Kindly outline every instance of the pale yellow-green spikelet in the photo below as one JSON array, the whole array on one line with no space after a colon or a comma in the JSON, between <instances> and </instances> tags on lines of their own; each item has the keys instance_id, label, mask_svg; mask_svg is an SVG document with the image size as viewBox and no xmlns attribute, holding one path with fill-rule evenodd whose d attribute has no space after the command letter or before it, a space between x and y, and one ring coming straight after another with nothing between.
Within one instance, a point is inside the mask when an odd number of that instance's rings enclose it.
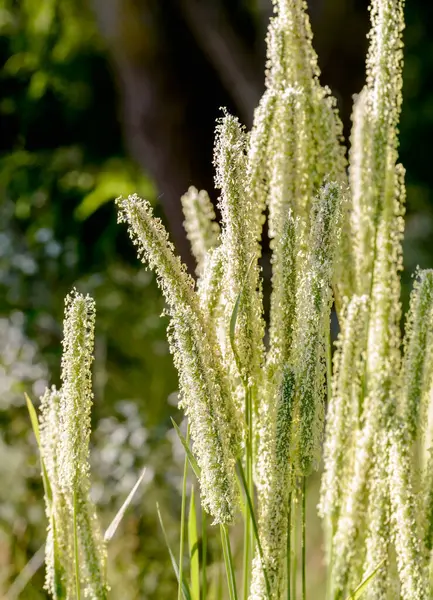
<instances>
[{"instance_id":1,"label":"pale yellow-green spikelet","mask_svg":"<svg viewBox=\"0 0 433 600\"><path fill-rule=\"evenodd\" d=\"M329 96L329 90L320 86L317 56L312 45L312 33L304 1L281 0L275 3L276 15L271 22L268 35L268 62L267 85L268 89L277 91L277 107L286 89L297 89L300 93L296 115L296 133L299 142L296 160L298 167L305 170L306 185L310 190L304 204L298 201L299 209L295 214L308 219L312 200L312 195L323 182L323 178L337 179L344 178L344 169L345 163L344 150L341 144L342 126L335 110L335 101ZM273 124L278 127L278 120L274 112ZM281 136L280 143L283 149L285 139ZM291 135L296 139L294 130Z\"/></svg>"},{"instance_id":2,"label":"pale yellow-green spikelet","mask_svg":"<svg viewBox=\"0 0 433 600\"><path fill-rule=\"evenodd\" d=\"M423 542L427 557L430 561L430 568L432 568L431 564L433 545L433 448L431 447L427 450L427 455L425 459L425 465L423 470L422 487L422 496L421 511L422 509ZM432 572L430 575L430 582L433 584Z\"/></svg>"},{"instance_id":3,"label":"pale yellow-green spikelet","mask_svg":"<svg viewBox=\"0 0 433 600\"><path fill-rule=\"evenodd\" d=\"M288 85L296 81L307 90L312 87L314 80L319 76L319 70L317 62L317 56L312 46L312 34L308 16L306 10L307 6L305 0L274 0L276 15L271 23L268 44L271 64L269 70L268 79L278 80L282 77L286 78Z\"/></svg>"},{"instance_id":4,"label":"pale yellow-green spikelet","mask_svg":"<svg viewBox=\"0 0 433 600\"><path fill-rule=\"evenodd\" d=\"M302 244L305 225L300 218L294 217L308 201L305 183L309 181L305 174L305 164L297 161L296 147L299 141L297 127L301 125L296 119L296 112L299 107L299 90L288 89L279 99L275 113L275 123L270 142L270 150L273 160L270 166L269 187L269 217L268 224L272 253L272 286L270 320L270 348L268 356L269 365L272 371L287 363L291 346L292 330L295 317L296 295L296 275L302 250Z\"/></svg>"},{"instance_id":5,"label":"pale yellow-green spikelet","mask_svg":"<svg viewBox=\"0 0 433 600\"><path fill-rule=\"evenodd\" d=\"M255 237L259 240L261 239L262 227L265 220L263 213L266 206L269 189L269 173L271 166L269 163L269 142L274 120L274 113L277 97L277 92L273 89L268 89L264 94L254 114L254 121L252 129L248 137L247 143L246 188L251 200L252 207L251 222L255 232Z\"/></svg>"},{"instance_id":6,"label":"pale yellow-green spikelet","mask_svg":"<svg viewBox=\"0 0 433 600\"><path fill-rule=\"evenodd\" d=\"M296 373L296 398L295 445L294 468L298 475L308 475L312 470L317 468L320 458L324 423L325 345L325 334L330 325L330 312L332 300L331 288L335 255L340 237L341 201L341 187L337 184L332 182L326 184L320 191L312 208L311 227L308 244L308 250L302 270L298 274L296 308L296 326L293 339L292 357L291 361Z\"/></svg>"},{"instance_id":7,"label":"pale yellow-green spikelet","mask_svg":"<svg viewBox=\"0 0 433 600\"><path fill-rule=\"evenodd\" d=\"M414 479L412 458L410 451L410 435L407 421L396 420L395 426L391 430L389 436L389 468L388 473L390 490L392 534L396 549L397 564L401 588L401 597L408 600L423 600L429 597L427 590L427 586L423 552L420 541L421 540L418 511L419 507L415 497L413 483Z\"/></svg>"},{"instance_id":8,"label":"pale yellow-green spikelet","mask_svg":"<svg viewBox=\"0 0 433 600\"><path fill-rule=\"evenodd\" d=\"M228 419L227 408L231 401L224 373L218 367L215 358L203 351L203 341L200 337L200 329L191 327L189 320L180 314L174 317L170 325L169 341L179 375L181 394L180 407L184 409L189 420L194 453L201 470L200 479L201 494L203 505L215 519L215 523L231 523L238 503L234 466L240 448L234 440L237 433L231 429L233 422Z\"/></svg>"},{"instance_id":9,"label":"pale yellow-green spikelet","mask_svg":"<svg viewBox=\"0 0 433 600\"><path fill-rule=\"evenodd\" d=\"M107 600L109 588L106 579L106 547L98 520L95 507L87 493L80 493L77 498L77 521L81 550L83 557L85 589L85 597L94 600Z\"/></svg>"},{"instance_id":10,"label":"pale yellow-green spikelet","mask_svg":"<svg viewBox=\"0 0 433 600\"><path fill-rule=\"evenodd\" d=\"M52 389L47 389L41 399L39 423L42 458L48 480L49 490L45 490L46 511L48 519L48 531L45 549L46 561L46 588L54 599L67 597L72 599L74 586L74 571L72 525L68 504L59 481L59 443L61 434L60 425L60 394L53 385Z\"/></svg>"},{"instance_id":11,"label":"pale yellow-green spikelet","mask_svg":"<svg viewBox=\"0 0 433 600\"><path fill-rule=\"evenodd\" d=\"M295 376L293 371L290 367L286 367L282 376L280 386L277 392L276 405L271 406L271 417L270 422L274 432L268 437L268 447L264 449L267 454L267 462L263 463L264 469L261 473L259 526L259 530L263 553L264 566L257 551L254 560L252 580L250 591L250 600L261 600L268 597L263 569L265 567L268 579L270 598L281 598L286 586L286 561L287 537L290 533L288 519L289 496L292 486L292 469L290 457L291 445L291 429L293 412L295 388Z\"/></svg>"},{"instance_id":12,"label":"pale yellow-green spikelet","mask_svg":"<svg viewBox=\"0 0 433 600\"><path fill-rule=\"evenodd\" d=\"M300 229L300 219L294 219L290 207L287 211L285 227L273 245L272 262L272 285L270 320L270 346L268 354L268 377L273 378L276 370L281 369L287 364L289 360L292 341L296 308L297 256L300 251L296 237Z\"/></svg>"},{"instance_id":13,"label":"pale yellow-green spikelet","mask_svg":"<svg viewBox=\"0 0 433 600\"><path fill-rule=\"evenodd\" d=\"M185 218L184 225L188 238L190 242L192 251L197 263L196 271L199 276L203 272L205 256L207 252L218 245L219 231L219 224L215 221L216 217L213 205L206 191L204 190L198 191L196 187L191 186L188 190L181 198L182 206Z\"/></svg>"},{"instance_id":14,"label":"pale yellow-green spikelet","mask_svg":"<svg viewBox=\"0 0 433 600\"><path fill-rule=\"evenodd\" d=\"M150 203L134 194L125 199L121 198L117 200L119 210L118 222L126 222L131 239L138 249L138 255L141 261L149 264L150 268L156 272L161 289L169 306L178 310L197 304L197 300L194 294L194 281L187 273L186 267L182 263L179 257L174 254L174 248L168 238L168 234L161 221L153 216L153 211Z\"/></svg>"},{"instance_id":15,"label":"pale yellow-green spikelet","mask_svg":"<svg viewBox=\"0 0 433 600\"><path fill-rule=\"evenodd\" d=\"M246 190L246 136L237 119L226 113L217 126L215 151L216 185L221 191L220 206L222 217L222 243L224 255L224 282L226 314L226 325L229 326L233 310L239 294L241 293L235 328L235 340L239 362L239 374L244 382L250 387L260 376L264 350L263 344L264 328L262 301L258 264L259 250L256 226L256 212L252 200Z\"/></svg>"},{"instance_id":16,"label":"pale yellow-green spikelet","mask_svg":"<svg viewBox=\"0 0 433 600\"><path fill-rule=\"evenodd\" d=\"M429 395L433 370L431 362L431 348L433 340L433 271L429 270L419 271L411 296L410 307L407 319L404 344L405 348L402 370L402 396L400 409L404 420L407 425L410 441L414 442L417 438L421 440L425 423L428 418L428 405L430 400Z\"/></svg>"},{"instance_id":17,"label":"pale yellow-green spikelet","mask_svg":"<svg viewBox=\"0 0 433 600\"><path fill-rule=\"evenodd\" d=\"M376 600L387 600L390 586L389 575L389 549L391 538L388 473L389 464L388 462L387 439L385 434L381 432L375 440L375 446L377 454L368 478L368 484L369 494L366 527L368 531L365 544L366 552L363 576L359 580L363 579L381 564L379 569L369 586L370 597Z\"/></svg>"},{"instance_id":18,"label":"pale yellow-green spikelet","mask_svg":"<svg viewBox=\"0 0 433 600\"><path fill-rule=\"evenodd\" d=\"M386 460L386 446L378 432L387 431L392 424L395 415L399 390L398 374L400 369L400 285L398 273L401 268L401 256L402 218L404 197L403 172L398 165L393 171L395 175L392 185L394 195L384 204L377 230L377 245L375 256L373 282L369 304L369 321L366 360L366 381L360 403L361 427L354 453L355 459L351 481L346 492L333 544L334 567L333 584L339 599L347 589L348 583L356 585L356 579L362 575L358 570L357 558L362 555L364 544L362 537L362 520L367 508L367 484L371 476L377 483L381 477L371 475L373 468ZM382 488L378 483L374 510L370 504L372 527L369 544L371 549L371 560L367 561L365 571L379 555L383 542L381 536L384 514L378 509L386 504L389 491ZM377 578L377 585L387 586L383 579ZM368 505L373 497L369 496ZM373 457L377 458L374 466Z\"/></svg>"},{"instance_id":19,"label":"pale yellow-green spikelet","mask_svg":"<svg viewBox=\"0 0 433 600\"><path fill-rule=\"evenodd\" d=\"M398 382L395 375L400 369L400 347L401 343L400 324L401 313L399 272L402 268L402 255L401 244L404 222L402 216L404 209L404 185L402 181L403 171L398 164L395 170L394 197L384 205L376 236L377 244L375 255L373 282L371 290L371 306L369 322L369 332L367 350L367 372L369 380L368 394L373 403L379 403L377 409L385 420L387 412L383 403L387 402L393 412L395 408Z\"/></svg>"},{"instance_id":20,"label":"pale yellow-green spikelet","mask_svg":"<svg viewBox=\"0 0 433 600\"><path fill-rule=\"evenodd\" d=\"M90 415L93 398L91 374L91 367L93 360L94 330L95 320L95 302L90 296L84 296L74 290L65 298L65 313L62 364L62 384L60 400L60 419L62 432L59 449L60 453L59 468L60 479L62 488L71 495L83 486L87 487L89 479L89 444L91 424Z\"/></svg>"},{"instance_id":21,"label":"pale yellow-green spikelet","mask_svg":"<svg viewBox=\"0 0 433 600\"><path fill-rule=\"evenodd\" d=\"M93 397L91 375L91 365L93 361L94 330L95 320L95 302L89 295L85 296L74 290L66 298L62 363L62 386L60 396L60 429L59 462L60 484L68 505L71 521L76 515L82 560L81 576L84 584L87 597L97 600L106 600L108 589L105 570L106 552L94 508L89 496L90 481L89 474L89 443L91 426L90 415ZM92 514L92 518L87 517Z\"/></svg>"},{"instance_id":22,"label":"pale yellow-green spikelet","mask_svg":"<svg viewBox=\"0 0 433 600\"><path fill-rule=\"evenodd\" d=\"M371 275L374 257L374 238L376 231L375 213L376 209L371 182L371 161L372 149L371 126L367 103L369 91L365 86L362 91L355 100L352 118L353 123L351 138L349 176L352 198L351 228L354 238L353 242L355 250L356 262L356 289L359 294L368 293L371 285Z\"/></svg>"},{"instance_id":23,"label":"pale yellow-green spikelet","mask_svg":"<svg viewBox=\"0 0 433 600\"><path fill-rule=\"evenodd\" d=\"M379 240L375 240L384 205L389 204L394 195L394 170L397 157L397 128L401 105L402 69L402 46L401 35L403 27L402 0L373 0L371 6L371 15L372 27L369 34L370 44L367 62L367 83L356 104L354 114L354 125L352 135L351 164L350 175L354 201L352 225L356 240L355 244L356 248L358 293L368 293L374 265L375 248L379 246Z\"/></svg>"},{"instance_id":24,"label":"pale yellow-green spikelet","mask_svg":"<svg viewBox=\"0 0 433 600\"><path fill-rule=\"evenodd\" d=\"M221 302L223 279L224 272L223 265L223 248L220 246L209 251L205 256L203 270L198 280L197 289L201 308L211 322L219 321L221 318Z\"/></svg>"},{"instance_id":25,"label":"pale yellow-green spikelet","mask_svg":"<svg viewBox=\"0 0 433 600\"><path fill-rule=\"evenodd\" d=\"M305 106L301 89L289 87L280 91L274 114L274 122L269 141L269 153L272 158L269 167L269 191L268 196L269 216L268 223L270 240L279 239L285 226L287 212L290 208L295 216L299 216L306 227L308 217L307 212L311 202L314 186L308 164L308 154L310 150L308 143L308 131L305 125L306 117Z\"/></svg>"},{"instance_id":26,"label":"pale yellow-green spikelet","mask_svg":"<svg viewBox=\"0 0 433 600\"><path fill-rule=\"evenodd\" d=\"M366 341L368 310L368 300L366 296L353 296L343 312L341 323L341 330L337 343L337 350L334 356L334 373L331 399L328 408L326 422L326 432L324 448L324 470L319 511L321 516L325 521L326 532L329 537L328 546L332 545L332 538L335 531L342 503L353 465L354 455L353 441L359 422L359 397L361 393L362 379L364 371L364 352Z\"/></svg>"},{"instance_id":27,"label":"pale yellow-green spikelet","mask_svg":"<svg viewBox=\"0 0 433 600\"><path fill-rule=\"evenodd\" d=\"M349 581L356 586L362 579L363 555L365 551L363 546L365 533L366 514L368 497L367 487L371 466L374 431L376 425L374 413L368 413L363 428L355 432L353 441L354 451L354 460L351 477L345 486L343 499L337 528L332 545L332 597L338 600L344 599Z\"/></svg>"},{"instance_id":28,"label":"pale yellow-green spikelet","mask_svg":"<svg viewBox=\"0 0 433 600\"><path fill-rule=\"evenodd\" d=\"M194 292L192 280L179 258L173 254L173 248L168 239L168 235L161 222L153 217L150 205L136 196L131 196L126 200L119 201L121 211L119 219L128 222L131 236L139 249L139 256L157 272L159 284L167 300L172 318L169 338L182 389L182 405L190 418L194 452L202 469L201 482L203 502L218 523L232 520L236 505L234 462L239 453L242 430L231 394L214 328L200 308L199 296ZM215 439L214 444L201 441Z\"/></svg>"},{"instance_id":29,"label":"pale yellow-green spikelet","mask_svg":"<svg viewBox=\"0 0 433 600\"><path fill-rule=\"evenodd\" d=\"M427 407L424 425L418 436L419 452L419 465L421 470L425 472L427 468L427 464L431 458L431 451L433 448L433 339L430 339L427 345L427 350L426 365L428 365L429 369L425 374L425 382L424 399Z\"/></svg>"}]
</instances>

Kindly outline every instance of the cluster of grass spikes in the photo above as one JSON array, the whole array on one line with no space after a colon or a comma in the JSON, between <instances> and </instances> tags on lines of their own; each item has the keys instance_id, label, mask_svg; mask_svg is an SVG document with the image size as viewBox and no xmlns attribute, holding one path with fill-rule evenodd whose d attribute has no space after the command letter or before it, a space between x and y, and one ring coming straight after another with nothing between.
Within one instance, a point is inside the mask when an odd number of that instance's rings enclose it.
<instances>
[{"instance_id":1,"label":"cluster of grass spikes","mask_svg":"<svg viewBox=\"0 0 433 600\"><path fill-rule=\"evenodd\" d=\"M195 280L177 256L161 221L153 216L152 205L134 195L118 199L119 221L126 223L141 260L154 270L167 306L169 344L179 376L180 402L188 423L185 437L173 422L185 450L178 557L171 549L159 509L158 514L178 583L178 600L242 599L258 600L307 599L306 492L310 475L324 463L319 511L324 527L327 571L326 600L355 598L421 600L432 598L433 498L433 271L418 271L403 339L401 335L400 277L405 192L403 167L398 162L398 124L401 107L403 0L372 0L365 87L355 100L348 162L336 105L328 89L321 86L305 0L274 0L275 13L269 25L266 90L255 113L253 128L249 132L227 111L217 123L214 160L222 223L216 223L214 209L207 193L191 187L182 199L186 229L197 264ZM88 597L100 600L108 596L105 562L106 547L89 496L88 450L94 315L93 300L74 292L67 300L61 390L49 389L43 397L38 427L49 524L47 546L47 588L54 598L79 598L81 586ZM269 321L264 320L261 242L265 213L270 237L272 271ZM219 567L208 560L208 532L219 528L226 587L220 587ZM242 565L232 549L236 521L243 524ZM334 305L340 330L334 354L331 346L330 315ZM190 477L197 479L192 486L187 507Z\"/></svg>"}]
</instances>

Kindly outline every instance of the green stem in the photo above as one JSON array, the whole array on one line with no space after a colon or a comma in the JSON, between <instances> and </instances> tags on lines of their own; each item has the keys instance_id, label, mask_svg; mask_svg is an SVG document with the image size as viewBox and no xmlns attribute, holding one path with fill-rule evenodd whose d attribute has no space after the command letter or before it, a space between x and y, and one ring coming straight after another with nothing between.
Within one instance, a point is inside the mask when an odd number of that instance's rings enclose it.
<instances>
[{"instance_id":1,"label":"green stem","mask_svg":"<svg viewBox=\"0 0 433 600\"><path fill-rule=\"evenodd\" d=\"M230 542L227 526L221 523L220 528L224 559L230 600L238 600L236 586L236 582L235 573L232 555L231 551Z\"/></svg>"},{"instance_id":2,"label":"green stem","mask_svg":"<svg viewBox=\"0 0 433 600\"><path fill-rule=\"evenodd\" d=\"M245 447L246 479L246 484L249 496L249 500L253 503L253 464L252 441L253 430L252 415L252 395L251 388L247 387L245 397L245 411L247 427L247 437ZM243 596L244 600L248 600L251 569L251 560L253 540L252 538L251 513L247 506L248 498L245 507L244 547L243 580ZM253 506L251 510L255 508Z\"/></svg>"},{"instance_id":3,"label":"green stem","mask_svg":"<svg viewBox=\"0 0 433 600\"><path fill-rule=\"evenodd\" d=\"M333 564L333 534L331 537L330 544L329 559L329 563L327 567L327 575L326 596L326 600L331 600L332 591L332 586Z\"/></svg>"},{"instance_id":4,"label":"green stem","mask_svg":"<svg viewBox=\"0 0 433 600\"><path fill-rule=\"evenodd\" d=\"M288 510L287 521L288 519L287 534L286 562L287 587L287 600L291 600L291 551L292 553L291 544L291 540L292 518L292 492L289 493Z\"/></svg>"},{"instance_id":5,"label":"green stem","mask_svg":"<svg viewBox=\"0 0 433 600\"><path fill-rule=\"evenodd\" d=\"M263 571L267 592L268 599L270 600L271 597L270 592L270 586L265 565L264 556L262 546L260 540L257 523L254 512L254 510L248 489L244 471L243 468L242 463L239 459L238 464L239 472L241 477L241 481L246 498L246 508L248 508L253 530L254 535L262 565Z\"/></svg>"},{"instance_id":6,"label":"green stem","mask_svg":"<svg viewBox=\"0 0 433 600\"><path fill-rule=\"evenodd\" d=\"M301 540L302 562L302 600L306 600L306 479L305 475L302 479L302 510L301 520L302 526Z\"/></svg>"},{"instance_id":7,"label":"green stem","mask_svg":"<svg viewBox=\"0 0 433 600\"><path fill-rule=\"evenodd\" d=\"M326 356L327 378L327 396L328 410L330 405L332 397L332 358L331 335L331 321L326 333ZM329 558L328 571L326 598L329 598L331 582L332 568L333 539L334 535L334 527L332 524L332 529L331 533L329 537L329 547L328 554Z\"/></svg>"},{"instance_id":8,"label":"green stem","mask_svg":"<svg viewBox=\"0 0 433 600\"><path fill-rule=\"evenodd\" d=\"M80 579L79 566L79 559L78 536L77 513L77 494L74 490L73 499L73 525L74 547L74 556L75 570L76 592L76 596L77 600L81 599Z\"/></svg>"},{"instance_id":9,"label":"green stem","mask_svg":"<svg viewBox=\"0 0 433 600\"><path fill-rule=\"evenodd\" d=\"M202 509L202 596L203 600L206 600L207 594L207 522L206 513L204 509Z\"/></svg>"},{"instance_id":10,"label":"green stem","mask_svg":"<svg viewBox=\"0 0 433 600\"><path fill-rule=\"evenodd\" d=\"M326 332L326 359L327 381L327 394L328 408L332 397L332 355L331 332L331 322L330 322Z\"/></svg>"},{"instance_id":11,"label":"green stem","mask_svg":"<svg viewBox=\"0 0 433 600\"><path fill-rule=\"evenodd\" d=\"M182 593L183 571L183 559L185 524L186 498L186 485L187 481L188 461L188 457L186 453L185 455L182 492L181 515L180 544L179 551L179 571L178 594L178 600L182 600ZM186 438L187 445L189 441L189 425L188 423Z\"/></svg>"},{"instance_id":12,"label":"green stem","mask_svg":"<svg viewBox=\"0 0 433 600\"><path fill-rule=\"evenodd\" d=\"M298 528L297 509L296 511L297 500L297 496L296 483L295 485L295 489L292 495L292 510L293 532L292 557L291 561L292 565L292 599L296 600L297 596L297 548L298 542L297 538Z\"/></svg>"}]
</instances>

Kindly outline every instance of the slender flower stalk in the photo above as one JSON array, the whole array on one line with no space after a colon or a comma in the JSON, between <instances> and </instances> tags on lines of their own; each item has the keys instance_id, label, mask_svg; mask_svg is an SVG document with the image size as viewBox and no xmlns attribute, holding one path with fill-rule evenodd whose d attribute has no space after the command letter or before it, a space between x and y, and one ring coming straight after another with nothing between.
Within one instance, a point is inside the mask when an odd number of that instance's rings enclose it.
<instances>
[{"instance_id":1,"label":"slender flower stalk","mask_svg":"<svg viewBox=\"0 0 433 600\"><path fill-rule=\"evenodd\" d=\"M387 444L386 435L381 434L375 441L378 455L370 471L368 484L369 492L367 518L367 534L365 544L366 551L363 578L377 567L381 565L369 589L372 597L378 600L387 600L390 585L389 574L390 559L389 554L389 541L391 536L390 521L390 509L388 477Z\"/></svg>"},{"instance_id":2,"label":"slender flower stalk","mask_svg":"<svg viewBox=\"0 0 433 600\"><path fill-rule=\"evenodd\" d=\"M290 463L291 435L292 414L293 410L295 387L295 377L292 370L288 369L284 374L275 410L275 417L272 421L275 428L274 436L268 440L267 461L268 471L262 473L263 480L261 490L266 489L260 507L260 519L259 523L263 552L264 565L258 553L255 558L250 596L252 600L267 598L267 593L264 576L264 568L268 576L271 598L281 598L287 585L286 562L287 537L290 530L288 526L288 512L289 500L292 487L292 468Z\"/></svg>"},{"instance_id":3,"label":"slender flower stalk","mask_svg":"<svg viewBox=\"0 0 433 600\"><path fill-rule=\"evenodd\" d=\"M201 471L200 482L203 506L214 517L215 523L227 524L233 521L234 513L238 503L234 468L239 449L235 445L235 431L229 427L234 425L228 420L223 401L228 399L224 398L223 379L219 380L211 363L212 357L207 357L200 347L202 341L184 318L180 315L173 318L170 328L169 339L176 367L178 371L182 396L179 406L184 409L189 421L193 447Z\"/></svg>"},{"instance_id":4,"label":"slender flower stalk","mask_svg":"<svg viewBox=\"0 0 433 600\"><path fill-rule=\"evenodd\" d=\"M394 196L394 171L397 158L397 129L402 99L402 58L403 2L399 0L371 0L371 16L372 26L369 36L370 44L367 62L367 83L355 106L352 140L350 176L353 195L353 231L355 235L357 284L357 293L369 293L372 284L371 279L373 273L376 248L380 247L378 242L374 243L382 211Z\"/></svg>"},{"instance_id":5,"label":"slender flower stalk","mask_svg":"<svg viewBox=\"0 0 433 600\"><path fill-rule=\"evenodd\" d=\"M221 191L220 206L222 217L222 242L224 257L224 282L226 314L226 324L229 325L233 309L240 293L240 301L236 320L235 333L239 374L244 384L251 387L258 378L263 362L263 348L264 326L258 262L259 250L256 234L254 208L246 191L246 136L237 119L226 113L217 126L214 164L216 168L216 185Z\"/></svg>"},{"instance_id":6,"label":"slender flower stalk","mask_svg":"<svg viewBox=\"0 0 433 600\"><path fill-rule=\"evenodd\" d=\"M295 472L301 476L307 476L319 464L324 423L324 404L326 361L326 350L325 346L326 330L329 326L332 293L331 288L335 256L340 236L341 202L341 189L336 183L328 183L321 190L312 209L312 224L309 240L309 251L305 259L305 269L299 279L297 294L297 316L291 360L296 372L297 418L294 422L295 449L293 456Z\"/></svg>"},{"instance_id":7,"label":"slender flower stalk","mask_svg":"<svg viewBox=\"0 0 433 600\"><path fill-rule=\"evenodd\" d=\"M215 220L216 216L213 206L208 194L205 190L198 191L195 187L191 186L185 194L181 198L182 206L185 218L184 225L187 236L191 244L191 248L194 256L197 262L197 267L196 271L199 276L202 273L207 252L218 245L219 231L219 225Z\"/></svg>"},{"instance_id":8,"label":"slender flower stalk","mask_svg":"<svg viewBox=\"0 0 433 600\"><path fill-rule=\"evenodd\" d=\"M401 411L404 421L407 425L410 438L412 442L423 432L418 430L420 425L427 421L427 411L433 366L430 361L429 349L431 345L433 332L433 270L419 271L411 297L410 308L406 324L405 349L402 371L402 402Z\"/></svg>"},{"instance_id":9,"label":"slender flower stalk","mask_svg":"<svg viewBox=\"0 0 433 600\"><path fill-rule=\"evenodd\" d=\"M233 520L237 499L234 466L240 451L240 427L228 380L223 368L222 358L214 329L200 307L199 297L194 290L194 285L179 258L175 256L166 231L161 222L153 217L150 205L136 196L118 200L120 209L119 220L128 222L131 237L139 249L139 256L157 272L159 284L169 305L168 311L172 318L169 333L170 345L179 374L182 396L181 405L190 419L193 449L201 469L201 480L202 502L218 523L227 523Z\"/></svg>"},{"instance_id":10,"label":"slender flower stalk","mask_svg":"<svg viewBox=\"0 0 433 600\"><path fill-rule=\"evenodd\" d=\"M104 600L107 596L108 589L105 572L106 552L94 507L89 496L90 481L89 465L90 414L93 398L91 375L91 365L93 361L93 353L95 314L95 304L91 296L84 296L74 290L66 299L62 363L62 385L60 397L60 433L59 460L60 486L67 500L71 518L76 522L83 560L84 571L82 575L86 588L86 594L95 599Z\"/></svg>"},{"instance_id":11,"label":"slender flower stalk","mask_svg":"<svg viewBox=\"0 0 433 600\"><path fill-rule=\"evenodd\" d=\"M341 331L337 344L337 350L334 356L334 372L331 401L328 407L324 457L325 470L322 480L320 511L321 516L325 521L328 536L332 539L339 517L342 503L355 457L353 445L353 438L359 425L359 398L361 393L362 377L365 368L363 354L366 342L366 330L368 310L367 296L353 296L344 311L341 326Z\"/></svg>"},{"instance_id":12,"label":"slender flower stalk","mask_svg":"<svg viewBox=\"0 0 433 600\"><path fill-rule=\"evenodd\" d=\"M91 365L93 361L93 353L95 314L95 303L89 296L85 297L74 290L71 294L66 297L62 364L62 384L60 402L61 427L63 434L60 440L60 479L62 488L72 495L74 491L87 484L89 476L89 466L88 462L90 430L90 415L93 398L91 375Z\"/></svg>"},{"instance_id":13,"label":"slender flower stalk","mask_svg":"<svg viewBox=\"0 0 433 600\"><path fill-rule=\"evenodd\" d=\"M209 322L217 324L221 321L221 305L224 270L223 250L221 246L209 251L204 261L203 271L198 281L197 291L199 298L200 306L203 311L208 317Z\"/></svg>"},{"instance_id":14,"label":"slender flower stalk","mask_svg":"<svg viewBox=\"0 0 433 600\"><path fill-rule=\"evenodd\" d=\"M68 600L80 595L80 588L83 583L86 597L96 600L106 600L108 589L105 570L106 552L95 510L89 496L90 483L89 462L90 414L93 398L91 375L95 317L95 305L93 299L74 290L66 298L62 363L62 388L58 391L54 388L47 390L41 400L40 431L40 443L44 473L47 514L49 521L46 555L46 586L53 598Z\"/></svg>"},{"instance_id":15,"label":"slender flower stalk","mask_svg":"<svg viewBox=\"0 0 433 600\"><path fill-rule=\"evenodd\" d=\"M61 436L60 425L60 394L53 385L52 389L47 389L41 399L39 423L42 458L50 490L45 490L46 512L48 520L48 532L45 550L46 556L46 588L55 600L73 596L74 586L74 569L72 531L72 525L67 499L61 487L59 477L59 449Z\"/></svg>"},{"instance_id":16,"label":"slender flower stalk","mask_svg":"<svg viewBox=\"0 0 433 600\"><path fill-rule=\"evenodd\" d=\"M427 585L423 563L423 558L418 518L418 506L414 496L412 470L412 464L409 440L410 434L409 424L405 421L397 422L396 427L389 433L389 468L388 472L390 489L391 513L391 522L397 557L397 564L401 585L401 596L408 600L420 600L428 597Z\"/></svg>"}]
</instances>

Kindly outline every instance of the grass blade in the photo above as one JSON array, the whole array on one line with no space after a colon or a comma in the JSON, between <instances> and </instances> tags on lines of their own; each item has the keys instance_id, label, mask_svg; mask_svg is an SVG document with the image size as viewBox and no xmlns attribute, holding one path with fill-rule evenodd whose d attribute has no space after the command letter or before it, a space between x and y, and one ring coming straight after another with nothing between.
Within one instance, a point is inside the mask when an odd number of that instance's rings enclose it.
<instances>
[{"instance_id":1,"label":"grass blade","mask_svg":"<svg viewBox=\"0 0 433 600\"><path fill-rule=\"evenodd\" d=\"M45 549L45 545L42 545L20 572L8 590L6 596L8 600L17 600L21 595L27 585L34 575L44 563Z\"/></svg>"},{"instance_id":2,"label":"grass blade","mask_svg":"<svg viewBox=\"0 0 433 600\"><path fill-rule=\"evenodd\" d=\"M76 596L77 600L80 600L81 596L80 578L79 567L79 559L78 536L78 529L77 518L78 514L77 511L78 509L77 494L75 490L73 498L73 527L74 549L75 578L76 588Z\"/></svg>"},{"instance_id":3,"label":"grass blade","mask_svg":"<svg viewBox=\"0 0 433 600\"><path fill-rule=\"evenodd\" d=\"M52 492L51 487L46 469L43 458L40 436L39 425L37 414L33 404L29 396L25 393L25 397L28 410L32 427L38 447L40 456L40 460L43 484L46 497L50 506L51 506L52 502Z\"/></svg>"},{"instance_id":4,"label":"grass blade","mask_svg":"<svg viewBox=\"0 0 433 600\"><path fill-rule=\"evenodd\" d=\"M185 524L186 500L186 488L188 465L188 456L189 455L185 454L184 466L183 479L182 489L181 512L180 539L179 554L179 581L182 582L184 577L183 576L183 556L184 546ZM189 424L187 430L186 444L189 448ZM179 582L178 593L178 600L181 600L181 586Z\"/></svg>"},{"instance_id":5,"label":"grass blade","mask_svg":"<svg viewBox=\"0 0 433 600\"><path fill-rule=\"evenodd\" d=\"M163 534L167 549L168 550L172 565L176 578L178 582L180 581L179 576L179 569L174 555L172 551L169 543L167 534L164 526L158 503L156 505L158 517ZM187 583L183 577L182 584L182 593L185 600L192 600L190 591L189 587Z\"/></svg>"},{"instance_id":6,"label":"grass blade","mask_svg":"<svg viewBox=\"0 0 433 600\"><path fill-rule=\"evenodd\" d=\"M377 574L379 570L385 562L384 558L376 567L371 573L369 573L353 592L345 600L358 600L365 591L367 587L371 582Z\"/></svg>"},{"instance_id":7,"label":"grass blade","mask_svg":"<svg viewBox=\"0 0 433 600\"><path fill-rule=\"evenodd\" d=\"M207 596L207 520L206 511L201 508L202 522L202 596L204 600L206 600Z\"/></svg>"},{"instance_id":8,"label":"grass blade","mask_svg":"<svg viewBox=\"0 0 433 600\"><path fill-rule=\"evenodd\" d=\"M236 586L236 581L235 572L231 550L229 536L227 526L221 524L220 527L223 552L226 573L229 592L229 596L230 600L238 600Z\"/></svg>"},{"instance_id":9,"label":"grass blade","mask_svg":"<svg viewBox=\"0 0 433 600\"><path fill-rule=\"evenodd\" d=\"M191 450L187 441L182 434L178 426L171 416L171 421L182 444L185 450L188 460L193 471L198 480L200 477L200 468L194 456L191 451Z\"/></svg>"},{"instance_id":10,"label":"grass blade","mask_svg":"<svg viewBox=\"0 0 433 600\"><path fill-rule=\"evenodd\" d=\"M140 485L143 480L146 471L146 467L145 467L131 491L119 510L107 529L104 536L104 541L109 542L113 537L120 523L124 516L127 509Z\"/></svg>"},{"instance_id":11,"label":"grass blade","mask_svg":"<svg viewBox=\"0 0 433 600\"><path fill-rule=\"evenodd\" d=\"M248 509L253 529L254 536L256 541L259 553L263 567L263 571L267 592L268 598L270 598L270 586L266 570L264 564L263 552L259 536L258 528L251 497L248 488L243 467L241 461L238 461L238 465L239 471L241 478L242 486L247 500L246 505Z\"/></svg>"},{"instance_id":12,"label":"grass blade","mask_svg":"<svg viewBox=\"0 0 433 600\"><path fill-rule=\"evenodd\" d=\"M34 407L32 402L26 392L24 395L26 400L27 407L29 414L32 426L37 443L38 447L41 447L39 427L39 424L36 411Z\"/></svg>"},{"instance_id":13,"label":"grass blade","mask_svg":"<svg viewBox=\"0 0 433 600\"><path fill-rule=\"evenodd\" d=\"M197 521L194 486L192 486L191 489L190 504L188 522L188 539L190 563L191 589L193 600L200 600L200 567L198 542Z\"/></svg>"}]
</instances>

